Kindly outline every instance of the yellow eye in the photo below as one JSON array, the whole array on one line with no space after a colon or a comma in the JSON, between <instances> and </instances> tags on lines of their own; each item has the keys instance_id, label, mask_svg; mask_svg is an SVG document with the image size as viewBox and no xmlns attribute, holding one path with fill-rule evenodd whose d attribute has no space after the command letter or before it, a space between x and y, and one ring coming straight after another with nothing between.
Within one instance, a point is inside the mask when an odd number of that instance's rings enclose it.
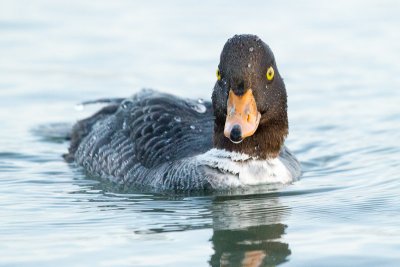
<instances>
[{"instance_id":1,"label":"yellow eye","mask_svg":"<svg viewBox=\"0 0 400 267\"><path fill-rule=\"evenodd\" d=\"M221 80L221 75L219 69L217 69L216 74L218 80Z\"/></svg>"},{"instance_id":2,"label":"yellow eye","mask_svg":"<svg viewBox=\"0 0 400 267\"><path fill-rule=\"evenodd\" d=\"M266 75L267 80L272 81L272 80L274 77L274 70L272 66L268 68Z\"/></svg>"}]
</instances>

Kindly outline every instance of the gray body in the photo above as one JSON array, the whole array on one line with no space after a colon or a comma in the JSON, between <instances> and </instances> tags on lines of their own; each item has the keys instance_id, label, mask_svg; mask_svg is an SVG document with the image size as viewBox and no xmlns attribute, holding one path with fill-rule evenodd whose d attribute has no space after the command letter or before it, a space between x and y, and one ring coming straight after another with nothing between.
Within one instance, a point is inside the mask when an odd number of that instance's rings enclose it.
<instances>
[{"instance_id":1,"label":"gray body","mask_svg":"<svg viewBox=\"0 0 400 267\"><path fill-rule=\"evenodd\" d=\"M111 104L89 118L80 121L74 126L71 136L71 146L66 158L74 161L92 175L101 177L126 186L137 188L146 188L159 191L169 190L176 191L190 191L224 189L228 187L244 185L248 172L240 182L238 170L247 163L258 161L249 157L238 157L237 153L226 152L226 153L213 152L213 137L214 121L211 103L202 101L188 100L150 90L145 90L130 98ZM300 173L300 166L295 157L284 147L279 155L294 180ZM264 160L260 162L260 168L266 168L273 163ZM273 176L280 175L278 170Z\"/></svg>"}]
</instances>

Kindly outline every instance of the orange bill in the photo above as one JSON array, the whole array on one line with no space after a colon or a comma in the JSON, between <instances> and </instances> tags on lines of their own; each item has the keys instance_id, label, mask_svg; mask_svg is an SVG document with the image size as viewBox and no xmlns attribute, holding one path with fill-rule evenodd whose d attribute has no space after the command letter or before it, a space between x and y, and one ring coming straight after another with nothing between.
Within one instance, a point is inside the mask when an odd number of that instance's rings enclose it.
<instances>
[{"instance_id":1,"label":"orange bill","mask_svg":"<svg viewBox=\"0 0 400 267\"><path fill-rule=\"evenodd\" d=\"M228 138L235 143L239 143L245 138L250 136L254 134L257 129L261 116L257 109L256 101L255 100L251 89L248 89L244 95L238 96L230 89L227 105L227 115L224 130L224 135Z\"/></svg>"}]
</instances>

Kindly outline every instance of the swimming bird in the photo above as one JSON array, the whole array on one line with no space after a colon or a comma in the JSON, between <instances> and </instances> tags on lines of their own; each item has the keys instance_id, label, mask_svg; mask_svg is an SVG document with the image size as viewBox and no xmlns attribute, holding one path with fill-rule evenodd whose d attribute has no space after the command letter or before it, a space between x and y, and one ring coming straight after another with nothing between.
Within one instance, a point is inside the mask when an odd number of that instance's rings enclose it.
<instances>
[{"instance_id":1,"label":"swimming bird","mask_svg":"<svg viewBox=\"0 0 400 267\"><path fill-rule=\"evenodd\" d=\"M299 177L301 173L300 164L294 155L285 147L284 142L288 132L287 95L284 82L278 70L274 55L268 45L255 35L234 35L224 44L216 74L216 80L212 95L212 102L208 101L187 99L152 90L144 90L126 99L116 99L90 117L77 122L71 133L71 144L65 158L81 166L91 175L98 176L126 186L144 190L167 191L196 191L219 190L270 183L290 183Z\"/></svg>"}]
</instances>

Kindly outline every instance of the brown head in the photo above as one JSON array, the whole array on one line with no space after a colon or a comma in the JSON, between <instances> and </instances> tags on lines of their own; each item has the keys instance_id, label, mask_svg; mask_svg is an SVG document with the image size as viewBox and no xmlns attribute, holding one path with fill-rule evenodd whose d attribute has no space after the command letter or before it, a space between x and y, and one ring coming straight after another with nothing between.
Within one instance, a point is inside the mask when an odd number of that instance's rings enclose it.
<instances>
[{"instance_id":1,"label":"brown head","mask_svg":"<svg viewBox=\"0 0 400 267\"><path fill-rule=\"evenodd\" d=\"M217 79L212 96L215 120L214 133L214 147L243 153L262 158L277 157L288 133L287 102L287 96L285 86L277 68L274 56L271 50L261 39L254 35L236 35L226 42L221 54L217 72Z\"/></svg>"}]
</instances>

